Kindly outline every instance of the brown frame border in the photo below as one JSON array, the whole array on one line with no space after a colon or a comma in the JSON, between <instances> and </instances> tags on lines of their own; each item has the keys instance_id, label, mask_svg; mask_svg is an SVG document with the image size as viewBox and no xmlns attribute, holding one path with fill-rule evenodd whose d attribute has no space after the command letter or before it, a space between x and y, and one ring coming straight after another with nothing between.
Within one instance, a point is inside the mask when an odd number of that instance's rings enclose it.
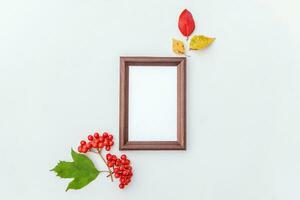
<instances>
[{"instance_id":1,"label":"brown frame border","mask_svg":"<svg viewBox=\"0 0 300 200\"><path fill-rule=\"evenodd\" d=\"M186 57L120 57L120 100L119 123L119 149L122 150L186 150ZM128 107L129 73L129 66L177 66L177 141L128 141Z\"/></svg>"}]
</instances>

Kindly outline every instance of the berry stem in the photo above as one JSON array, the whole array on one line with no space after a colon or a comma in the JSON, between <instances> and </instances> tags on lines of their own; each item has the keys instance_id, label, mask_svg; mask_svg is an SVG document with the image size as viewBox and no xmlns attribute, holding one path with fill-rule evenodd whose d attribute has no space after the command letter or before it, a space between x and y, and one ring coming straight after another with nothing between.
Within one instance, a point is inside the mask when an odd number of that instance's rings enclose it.
<instances>
[{"instance_id":1,"label":"berry stem","mask_svg":"<svg viewBox=\"0 0 300 200\"><path fill-rule=\"evenodd\" d=\"M111 175L110 178L111 176L111 180L113 183L113 179L112 172L105 160L104 157L103 158L101 151L102 153L102 149L98 150L100 149L97 149L98 153L103 161L106 165L108 169L108 170Z\"/></svg>"},{"instance_id":2,"label":"berry stem","mask_svg":"<svg viewBox=\"0 0 300 200\"><path fill-rule=\"evenodd\" d=\"M113 176L114 172L111 173L106 176L106 177Z\"/></svg>"}]
</instances>

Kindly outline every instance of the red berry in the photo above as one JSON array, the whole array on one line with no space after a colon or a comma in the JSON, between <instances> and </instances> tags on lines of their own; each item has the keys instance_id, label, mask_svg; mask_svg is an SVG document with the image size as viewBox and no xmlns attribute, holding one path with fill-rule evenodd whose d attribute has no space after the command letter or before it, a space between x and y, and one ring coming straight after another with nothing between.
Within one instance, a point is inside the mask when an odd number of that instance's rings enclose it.
<instances>
[{"instance_id":1,"label":"red berry","mask_svg":"<svg viewBox=\"0 0 300 200\"><path fill-rule=\"evenodd\" d=\"M82 146L79 146L78 148L78 152L80 152L81 154L82 150Z\"/></svg>"},{"instance_id":2,"label":"red berry","mask_svg":"<svg viewBox=\"0 0 300 200\"><path fill-rule=\"evenodd\" d=\"M99 141L101 142L105 141L104 140L103 136L99 136Z\"/></svg>"},{"instance_id":3,"label":"red berry","mask_svg":"<svg viewBox=\"0 0 300 200\"><path fill-rule=\"evenodd\" d=\"M123 185L126 181L127 180L123 177L122 178L121 176L120 181Z\"/></svg>"},{"instance_id":4,"label":"red berry","mask_svg":"<svg viewBox=\"0 0 300 200\"><path fill-rule=\"evenodd\" d=\"M121 164L125 165L126 161L127 160L121 160Z\"/></svg>"},{"instance_id":5,"label":"red berry","mask_svg":"<svg viewBox=\"0 0 300 200\"><path fill-rule=\"evenodd\" d=\"M121 161L118 159L116 162L116 166L120 166L121 165Z\"/></svg>"},{"instance_id":6,"label":"red berry","mask_svg":"<svg viewBox=\"0 0 300 200\"><path fill-rule=\"evenodd\" d=\"M124 160L128 159L127 158L127 157L124 153L122 156L121 154L121 159Z\"/></svg>"},{"instance_id":7,"label":"red berry","mask_svg":"<svg viewBox=\"0 0 300 200\"><path fill-rule=\"evenodd\" d=\"M82 147L82 152L85 153L88 151L87 147L85 146Z\"/></svg>"},{"instance_id":8,"label":"red berry","mask_svg":"<svg viewBox=\"0 0 300 200\"><path fill-rule=\"evenodd\" d=\"M92 141L94 139L92 135L88 135L88 140Z\"/></svg>"},{"instance_id":9,"label":"red berry","mask_svg":"<svg viewBox=\"0 0 300 200\"><path fill-rule=\"evenodd\" d=\"M99 133L97 132L95 132L94 135L95 138L99 138Z\"/></svg>"},{"instance_id":10,"label":"red berry","mask_svg":"<svg viewBox=\"0 0 300 200\"><path fill-rule=\"evenodd\" d=\"M114 142L113 141L109 141L109 146L115 145L114 144Z\"/></svg>"},{"instance_id":11,"label":"red berry","mask_svg":"<svg viewBox=\"0 0 300 200\"><path fill-rule=\"evenodd\" d=\"M105 148L107 152L108 151L111 149L110 146L106 146Z\"/></svg>"},{"instance_id":12,"label":"red berry","mask_svg":"<svg viewBox=\"0 0 300 200\"><path fill-rule=\"evenodd\" d=\"M97 143L93 141L92 143L92 147L95 148L99 147L98 146L98 143Z\"/></svg>"},{"instance_id":13,"label":"red berry","mask_svg":"<svg viewBox=\"0 0 300 200\"><path fill-rule=\"evenodd\" d=\"M107 138L108 137L108 133L106 132L104 132L102 136L104 137L102 138Z\"/></svg>"},{"instance_id":14,"label":"red berry","mask_svg":"<svg viewBox=\"0 0 300 200\"><path fill-rule=\"evenodd\" d=\"M108 165L108 167L113 167L114 165L114 163L113 162L109 162Z\"/></svg>"},{"instance_id":15,"label":"red berry","mask_svg":"<svg viewBox=\"0 0 300 200\"><path fill-rule=\"evenodd\" d=\"M128 185L131 181L132 180L128 179L125 181L125 185Z\"/></svg>"},{"instance_id":16,"label":"red berry","mask_svg":"<svg viewBox=\"0 0 300 200\"><path fill-rule=\"evenodd\" d=\"M118 173L116 173L114 174L115 178L120 178L120 174Z\"/></svg>"},{"instance_id":17,"label":"red berry","mask_svg":"<svg viewBox=\"0 0 300 200\"><path fill-rule=\"evenodd\" d=\"M104 146L104 144L100 142L98 145L98 148L103 148Z\"/></svg>"},{"instance_id":18,"label":"red berry","mask_svg":"<svg viewBox=\"0 0 300 200\"><path fill-rule=\"evenodd\" d=\"M80 143L82 146L85 145L86 145L86 141L82 140Z\"/></svg>"},{"instance_id":19,"label":"red berry","mask_svg":"<svg viewBox=\"0 0 300 200\"><path fill-rule=\"evenodd\" d=\"M109 144L109 142L106 138L103 143L104 143L105 146L108 146Z\"/></svg>"},{"instance_id":20,"label":"red berry","mask_svg":"<svg viewBox=\"0 0 300 200\"><path fill-rule=\"evenodd\" d=\"M117 159L116 155L112 155L112 160L116 161Z\"/></svg>"},{"instance_id":21,"label":"red berry","mask_svg":"<svg viewBox=\"0 0 300 200\"><path fill-rule=\"evenodd\" d=\"M126 186L125 185L121 183L120 185L119 183L119 188L122 189Z\"/></svg>"},{"instance_id":22,"label":"red berry","mask_svg":"<svg viewBox=\"0 0 300 200\"><path fill-rule=\"evenodd\" d=\"M88 142L86 145L88 149L92 148L92 142Z\"/></svg>"},{"instance_id":23,"label":"red berry","mask_svg":"<svg viewBox=\"0 0 300 200\"><path fill-rule=\"evenodd\" d=\"M109 134L108 137L109 140L113 140L113 135Z\"/></svg>"},{"instance_id":24,"label":"red berry","mask_svg":"<svg viewBox=\"0 0 300 200\"><path fill-rule=\"evenodd\" d=\"M106 158L107 160L111 160L112 156L109 152L107 155L106 153Z\"/></svg>"}]
</instances>

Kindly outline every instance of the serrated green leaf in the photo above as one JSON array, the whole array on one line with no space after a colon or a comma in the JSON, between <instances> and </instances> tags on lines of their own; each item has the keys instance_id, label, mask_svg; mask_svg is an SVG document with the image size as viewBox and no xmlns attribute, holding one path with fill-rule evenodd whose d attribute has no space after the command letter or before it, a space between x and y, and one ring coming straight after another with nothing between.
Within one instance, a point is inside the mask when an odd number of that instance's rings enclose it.
<instances>
[{"instance_id":1,"label":"serrated green leaf","mask_svg":"<svg viewBox=\"0 0 300 200\"><path fill-rule=\"evenodd\" d=\"M73 162L60 161L56 166L55 168L50 171L55 171L59 177L64 178L72 178L76 175L76 171L77 169Z\"/></svg>"},{"instance_id":2,"label":"serrated green leaf","mask_svg":"<svg viewBox=\"0 0 300 200\"><path fill-rule=\"evenodd\" d=\"M74 178L74 180L69 183L67 188L66 191L70 189L80 189L87 185L91 182L96 179L100 172L95 167L92 161L86 156L82 154L77 153L72 149L71 153L73 160L73 162L60 161L51 171L52 171L56 172L57 176L58 176L62 178Z\"/></svg>"}]
</instances>

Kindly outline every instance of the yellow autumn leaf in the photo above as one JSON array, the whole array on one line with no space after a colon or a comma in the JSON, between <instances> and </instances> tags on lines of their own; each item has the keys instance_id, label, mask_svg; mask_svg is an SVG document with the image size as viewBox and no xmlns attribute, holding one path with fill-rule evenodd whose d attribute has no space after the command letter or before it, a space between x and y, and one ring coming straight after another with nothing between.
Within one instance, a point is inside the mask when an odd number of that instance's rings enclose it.
<instances>
[{"instance_id":1,"label":"yellow autumn leaf","mask_svg":"<svg viewBox=\"0 0 300 200\"><path fill-rule=\"evenodd\" d=\"M183 54L185 53L185 49L184 44L183 42L179 40L173 39L172 46L173 52L177 54Z\"/></svg>"},{"instance_id":2,"label":"yellow autumn leaf","mask_svg":"<svg viewBox=\"0 0 300 200\"><path fill-rule=\"evenodd\" d=\"M189 48L192 50L199 50L203 49L207 47L212 43L214 42L215 38L205 37L207 36L201 35L196 35L192 37L189 44Z\"/></svg>"}]
</instances>

